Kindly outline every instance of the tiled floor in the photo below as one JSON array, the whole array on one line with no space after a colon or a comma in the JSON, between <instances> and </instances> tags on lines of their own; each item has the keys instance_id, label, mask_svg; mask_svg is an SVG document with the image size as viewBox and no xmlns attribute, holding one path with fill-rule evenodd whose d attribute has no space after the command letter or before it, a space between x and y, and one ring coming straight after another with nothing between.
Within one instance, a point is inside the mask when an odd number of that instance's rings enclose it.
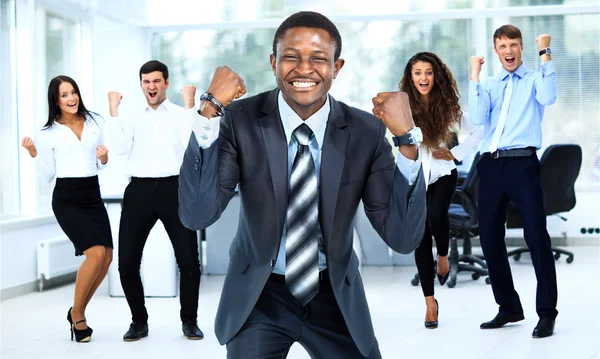
<instances>
[{"instance_id":1,"label":"tiled floor","mask_svg":"<svg viewBox=\"0 0 600 359\"><path fill-rule=\"evenodd\" d=\"M513 276L525 310L526 320L499 330L479 330L480 322L491 319L497 311L490 287L481 279L474 282L468 274L461 274L456 288L437 287L437 297L440 304L440 327L434 331L423 328L425 308L420 288L408 284L415 271L409 267L364 267L362 272L376 332L384 358L554 358L599 359L600 347L600 313L599 309L600 287L599 247L569 247L575 252L575 262L566 264L563 256L557 263L559 290L559 315L554 336L544 339L532 339L531 333L537 321L535 310L535 278L530 259L524 256L519 263L512 261ZM148 338L132 343L122 342L122 336L128 327L130 314L125 299L109 297L106 282L89 307L87 315L90 324L94 329L93 340L87 344L71 343L65 315L71 301L73 285L66 286L41 293L34 293L1 302L1 359L49 358L225 358L225 349L218 344L213 332L213 323L223 278L219 276L203 277L201 289L199 323L206 336L203 341L189 341L182 336L178 319L179 303L177 298L151 298L146 300L150 317L150 334ZM294 345L288 358L309 358L301 346Z\"/></svg>"}]
</instances>

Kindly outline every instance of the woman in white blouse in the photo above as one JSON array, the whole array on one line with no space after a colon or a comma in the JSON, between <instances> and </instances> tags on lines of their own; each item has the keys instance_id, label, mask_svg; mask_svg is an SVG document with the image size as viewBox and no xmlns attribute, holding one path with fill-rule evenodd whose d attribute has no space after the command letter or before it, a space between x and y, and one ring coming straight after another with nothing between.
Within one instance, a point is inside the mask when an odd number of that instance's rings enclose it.
<instances>
[{"instance_id":1,"label":"woman in white blouse","mask_svg":"<svg viewBox=\"0 0 600 359\"><path fill-rule=\"evenodd\" d=\"M71 341L74 335L77 342L87 342L91 339L92 329L86 324L85 310L92 296L106 275L113 256L113 245L108 215L101 199L97 173L108 163L108 152L104 144L104 126L102 118L94 116L84 105L76 82L68 76L57 76L51 80L48 90L48 121L39 133L35 142L29 137L23 137L22 144L36 161L38 173L44 181L51 182L56 176L56 184L53 192L52 207L57 220L62 229L74 245L76 255L85 255L85 259L78 270L75 286L74 302L67 315L71 331Z\"/></svg>"},{"instance_id":2,"label":"woman in white blouse","mask_svg":"<svg viewBox=\"0 0 600 359\"><path fill-rule=\"evenodd\" d=\"M438 328L438 303L434 296L434 280L436 271L441 286L447 281L449 274L448 252L449 248L449 225L448 210L456 188L457 172L454 160L461 160L470 153L476 150L483 137L483 128L477 127L463 143L449 150L448 146L454 133L466 119L459 105L459 95L457 85L450 71L437 55L429 52L420 52L413 56L406 65L400 85L400 90L408 93L412 112L416 126L421 128L423 135L421 146L422 164L427 187L427 220L423 240L415 251L415 257L421 285L426 303L425 327L431 329ZM437 267L432 254L432 235L435 239L437 251Z\"/></svg>"}]
</instances>

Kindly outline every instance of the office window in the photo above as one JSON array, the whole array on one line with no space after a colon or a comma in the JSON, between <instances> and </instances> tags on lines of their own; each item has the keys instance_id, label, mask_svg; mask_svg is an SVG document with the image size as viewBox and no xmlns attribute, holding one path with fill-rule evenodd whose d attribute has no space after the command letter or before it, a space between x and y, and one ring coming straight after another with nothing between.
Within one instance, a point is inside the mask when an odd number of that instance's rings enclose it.
<instances>
[{"instance_id":1,"label":"office window","mask_svg":"<svg viewBox=\"0 0 600 359\"><path fill-rule=\"evenodd\" d=\"M529 69L539 70L539 58L534 40L540 32L551 32L553 55L558 77L558 102L547 109L543 125L544 147L556 143L576 143L582 146L584 156L582 168L577 184L577 191L600 191L600 124L598 120L600 88L600 59L599 54L600 14L590 13L512 18L477 12L458 19L444 19L443 9L468 9L474 5L471 0L449 0L436 3L439 13L432 13L424 18L413 20L410 15L391 19L388 13L364 14L364 20L335 21L344 42L341 57L347 61L332 86L331 93L336 99L370 112L372 108L371 99L380 91L396 91L405 66L410 57L421 51L435 52L452 71L459 88L461 107L467 109L469 78L469 56L486 51L487 76L492 76L500 69L490 43L494 29L506 23L512 23L521 28L526 46L523 58ZM276 26L265 28L265 22L257 22L256 29L246 23L243 29L206 29L152 34L152 56L166 62L172 72L169 98L181 104L179 89L186 84L198 85L198 92L206 90L216 66L228 65L245 79L248 88L247 97L274 88L276 84L268 59ZM486 0L490 8L517 5L528 6L557 4L552 0L546 1L524 0ZM277 13L278 9L289 9L296 5L296 1L279 2L264 2L255 15L260 18L262 9L269 9L262 15ZM423 10L421 3L413 1L387 9L392 14L407 6L406 12ZM348 13L351 7L346 8L342 3L330 2L327 8L338 14ZM482 31L489 40L484 49L477 39ZM564 0L569 5L591 4L588 0L573 1ZM487 26L476 28L474 24L487 22Z\"/></svg>"},{"instance_id":2,"label":"office window","mask_svg":"<svg viewBox=\"0 0 600 359\"><path fill-rule=\"evenodd\" d=\"M173 32L154 35L152 41L152 51L153 57L165 63L169 68L170 85L167 94L171 101L183 105L179 90L186 84L196 85L199 93L205 91L209 85L215 70L219 66L228 66L243 78L250 96L276 87L275 81L269 60L270 51L275 29L255 29L253 30L196 30L181 32Z\"/></svg>"},{"instance_id":3,"label":"office window","mask_svg":"<svg viewBox=\"0 0 600 359\"><path fill-rule=\"evenodd\" d=\"M18 143L14 108L15 104L14 69L15 64L13 47L15 43L15 3L11 0L0 0L0 70L2 74L2 81L0 81L0 152L2 156L0 167L0 217L9 216L18 212L18 173L17 169Z\"/></svg>"},{"instance_id":4,"label":"office window","mask_svg":"<svg viewBox=\"0 0 600 359\"><path fill-rule=\"evenodd\" d=\"M36 100L40 110L36 112L34 121L36 130L41 129L47 121L47 90L50 80L57 75L67 75L77 80L77 65L76 60L79 53L79 36L80 28L77 22L39 8L38 15L38 32L43 35L38 37L37 51L40 55L38 84L35 94ZM37 211L41 213L51 211L51 200L54 183L46 184L38 177L36 190L37 196L36 202Z\"/></svg>"}]
</instances>

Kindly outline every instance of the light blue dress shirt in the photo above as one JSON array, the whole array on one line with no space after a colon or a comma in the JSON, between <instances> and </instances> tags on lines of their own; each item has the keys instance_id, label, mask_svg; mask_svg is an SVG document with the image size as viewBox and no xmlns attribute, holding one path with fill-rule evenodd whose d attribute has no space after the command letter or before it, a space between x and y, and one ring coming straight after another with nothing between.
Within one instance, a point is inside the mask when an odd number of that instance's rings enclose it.
<instances>
[{"instance_id":1,"label":"light blue dress shirt","mask_svg":"<svg viewBox=\"0 0 600 359\"><path fill-rule=\"evenodd\" d=\"M553 104L556 100L557 94L555 69L551 60L542 64L540 73L531 71L522 63L513 73L513 91L503 132L498 145L499 150L530 147L540 148L542 144L542 132L541 123L543 118L545 106ZM481 153L489 152L489 148L497 125L504 97L504 92L509 79L509 72L503 68L499 75L483 83L470 81L468 97L468 104L470 119L475 125L484 125L484 139L480 148Z\"/></svg>"},{"instance_id":2,"label":"light blue dress shirt","mask_svg":"<svg viewBox=\"0 0 600 359\"><path fill-rule=\"evenodd\" d=\"M280 91L278 97L278 107L288 145L288 183L293 164L297 151L297 141L292 136L293 131L299 126L304 123L312 130L314 134L309 143L309 147L315 166L318 187L320 184L320 172L322 149L328 119L330 111L329 95L324 106L309 118L304 121L298 116L284 100ZM416 161L410 160L399 154L397 164L400 171L408 180L411 185L415 182L418 171L421 165L421 158L420 153ZM273 271L276 274L285 275L286 261L286 225L284 224L281 242L276 262ZM320 271L327 268L326 258L321 236L318 246L318 263Z\"/></svg>"}]
</instances>

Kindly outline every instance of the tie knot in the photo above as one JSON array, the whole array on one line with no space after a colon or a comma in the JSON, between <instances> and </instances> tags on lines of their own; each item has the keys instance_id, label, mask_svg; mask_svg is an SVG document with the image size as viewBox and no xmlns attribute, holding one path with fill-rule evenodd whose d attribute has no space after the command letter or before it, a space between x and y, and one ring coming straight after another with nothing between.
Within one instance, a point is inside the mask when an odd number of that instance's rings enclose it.
<instances>
[{"instance_id":1,"label":"tie knot","mask_svg":"<svg viewBox=\"0 0 600 359\"><path fill-rule=\"evenodd\" d=\"M299 126L294 130L293 134L300 145L307 146L313 133L311 129L305 124L303 124Z\"/></svg>"}]
</instances>

